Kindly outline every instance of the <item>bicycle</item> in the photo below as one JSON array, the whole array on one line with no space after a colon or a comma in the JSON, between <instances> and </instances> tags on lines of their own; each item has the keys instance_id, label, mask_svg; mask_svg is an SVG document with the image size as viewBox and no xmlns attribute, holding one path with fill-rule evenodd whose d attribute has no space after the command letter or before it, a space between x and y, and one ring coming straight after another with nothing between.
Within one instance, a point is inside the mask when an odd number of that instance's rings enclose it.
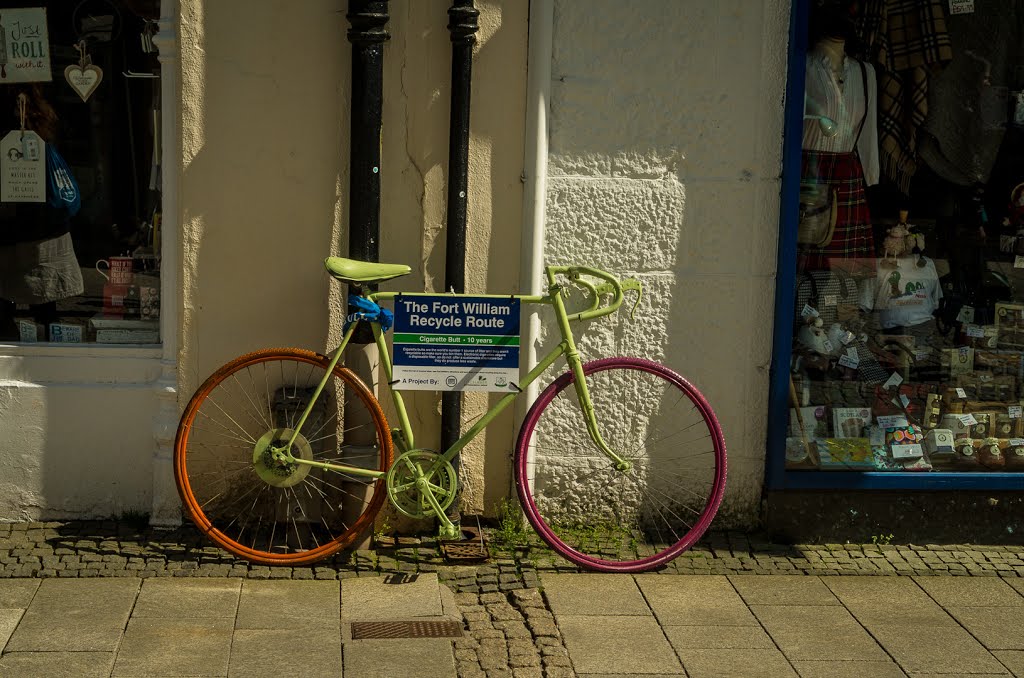
<instances>
[{"instance_id":1,"label":"bicycle","mask_svg":"<svg viewBox=\"0 0 1024 678\"><path fill-rule=\"evenodd\" d=\"M527 412L514 449L515 484L522 509L535 531L555 552L586 569L633 573L661 566L691 546L708 528L722 500L726 478L726 450L721 430L709 403L687 380L661 364L638 358L607 358L583 363L569 322L599 318L617 312L627 292L637 292L631 318L640 302L642 283L586 266L547 266L548 289L545 295L445 295L452 298L484 297L552 307L562 340L443 454L417 447L400 389L393 389L393 362L384 336L390 321L377 302L428 295L402 292L366 292L364 288L410 273L409 267L330 257L324 262L330 275L350 286L350 306L361 309L347 323L340 346L329 355L293 348L268 349L240 356L214 372L195 392L179 421L174 450L175 480L187 514L210 540L237 556L262 564L296 566L318 561L353 543L370 525L386 498L405 516L437 519L442 540L461 537L445 513L456 496L459 481L450 461L562 355L570 368L545 388ZM374 393L351 371L338 362L361 323L369 323L391 395L398 426L392 430ZM567 286L557 281L563 278L589 295L590 307L571 313L566 310Z\"/></svg>"}]
</instances>

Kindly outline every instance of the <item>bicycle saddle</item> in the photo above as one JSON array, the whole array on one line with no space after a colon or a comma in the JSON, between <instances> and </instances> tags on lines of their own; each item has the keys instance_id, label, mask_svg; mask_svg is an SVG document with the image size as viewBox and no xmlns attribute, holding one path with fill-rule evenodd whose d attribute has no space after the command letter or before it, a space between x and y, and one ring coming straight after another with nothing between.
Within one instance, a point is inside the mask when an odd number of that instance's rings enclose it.
<instances>
[{"instance_id":1,"label":"bicycle saddle","mask_svg":"<svg viewBox=\"0 0 1024 678\"><path fill-rule=\"evenodd\" d=\"M328 257L325 261L325 266L329 273L336 279L349 284L358 285L375 283L399 277L411 272L410 266L398 264L386 264L361 261L338 257Z\"/></svg>"}]
</instances>

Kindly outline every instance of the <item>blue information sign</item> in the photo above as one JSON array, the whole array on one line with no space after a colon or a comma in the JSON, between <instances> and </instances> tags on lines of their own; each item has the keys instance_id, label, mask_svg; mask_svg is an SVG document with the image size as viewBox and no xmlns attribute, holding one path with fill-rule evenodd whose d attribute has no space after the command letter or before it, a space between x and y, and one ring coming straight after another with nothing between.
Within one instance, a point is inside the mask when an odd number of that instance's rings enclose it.
<instances>
[{"instance_id":1,"label":"blue information sign","mask_svg":"<svg viewBox=\"0 0 1024 678\"><path fill-rule=\"evenodd\" d=\"M499 299L483 297L404 295L395 299L394 349L393 353L395 388L402 390L479 391L515 391L518 378L520 329L520 303L518 299Z\"/></svg>"}]
</instances>

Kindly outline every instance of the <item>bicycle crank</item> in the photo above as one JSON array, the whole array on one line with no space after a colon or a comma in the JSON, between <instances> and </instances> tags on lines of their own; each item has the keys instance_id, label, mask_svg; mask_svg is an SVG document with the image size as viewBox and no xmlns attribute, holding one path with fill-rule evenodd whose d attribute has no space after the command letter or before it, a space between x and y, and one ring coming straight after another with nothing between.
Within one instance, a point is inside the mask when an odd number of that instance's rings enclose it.
<instances>
[{"instance_id":1,"label":"bicycle crank","mask_svg":"<svg viewBox=\"0 0 1024 678\"><path fill-rule=\"evenodd\" d=\"M457 475L452 465L435 452L422 449L414 449L403 454L396 459L387 473L386 482L389 499L400 513L413 518L426 518L442 514L454 501L457 489Z\"/></svg>"}]
</instances>

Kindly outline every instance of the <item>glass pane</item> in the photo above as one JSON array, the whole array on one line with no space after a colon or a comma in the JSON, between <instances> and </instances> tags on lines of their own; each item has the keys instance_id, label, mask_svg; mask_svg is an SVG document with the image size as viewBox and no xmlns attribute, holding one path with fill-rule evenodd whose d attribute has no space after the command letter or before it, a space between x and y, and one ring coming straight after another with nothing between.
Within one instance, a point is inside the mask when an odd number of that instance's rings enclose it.
<instances>
[{"instance_id":1,"label":"glass pane","mask_svg":"<svg viewBox=\"0 0 1024 678\"><path fill-rule=\"evenodd\" d=\"M1024 471L1024 422L1021 418L1024 335L1024 7L1020 2L970 3L971 11L952 15L948 3L908 3L899 16L890 4L837 1L813 3L807 59L794 329L786 465L791 470L990 473L996 471ZM924 38L911 43L896 27L913 24Z\"/></svg>"},{"instance_id":2,"label":"glass pane","mask_svg":"<svg viewBox=\"0 0 1024 678\"><path fill-rule=\"evenodd\" d=\"M0 341L126 344L159 343L160 276L161 150L158 142L160 101L157 55L151 41L159 11L155 1L86 0L82 2L0 3L0 188ZM128 72L154 77L127 77Z\"/></svg>"}]
</instances>

